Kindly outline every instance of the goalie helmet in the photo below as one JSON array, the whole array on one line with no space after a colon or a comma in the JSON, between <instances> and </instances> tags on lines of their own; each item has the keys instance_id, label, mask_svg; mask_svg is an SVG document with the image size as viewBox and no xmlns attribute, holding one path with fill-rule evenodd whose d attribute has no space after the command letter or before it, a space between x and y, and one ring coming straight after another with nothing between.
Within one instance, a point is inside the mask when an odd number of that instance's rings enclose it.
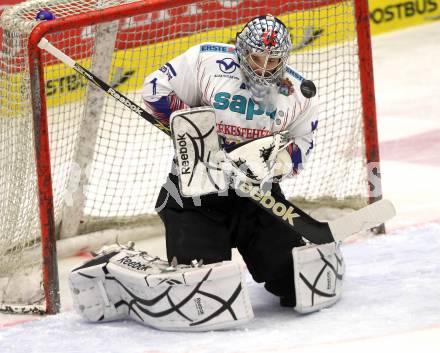
<instances>
[{"instance_id":1,"label":"goalie helmet","mask_svg":"<svg viewBox=\"0 0 440 353\"><path fill-rule=\"evenodd\" d=\"M236 50L240 65L254 100L261 101L279 82L284 73L292 46L289 32L285 25L278 19L271 15L267 15L254 18L245 25L241 32L237 33L236 40Z\"/></svg>"}]
</instances>

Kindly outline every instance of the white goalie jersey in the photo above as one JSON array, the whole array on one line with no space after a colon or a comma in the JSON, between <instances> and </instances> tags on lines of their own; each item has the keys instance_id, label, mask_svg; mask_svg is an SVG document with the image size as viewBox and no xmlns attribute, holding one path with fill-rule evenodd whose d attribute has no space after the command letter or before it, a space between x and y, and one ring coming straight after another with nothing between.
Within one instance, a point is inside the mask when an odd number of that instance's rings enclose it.
<instances>
[{"instance_id":1,"label":"white goalie jersey","mask_svg":"<svg viewBox=\"0 0 440 353\"><path fill-rule=\"evenodd\" d=\"M224 145L234 144L269 135L273 133L288 130L295 143L290 145L288 151L292 158L293 174L298 174L313 149L313 133L318 124L318 110L315 97L310 99L304 97L300 91L301 76L288 65L282 80L270 100L269 104L258 104L253 101L244 81L234 46L217 43L203 43L190 48L179 56L166 63L159 69L151 74L145 79L142 96L149 112L168 126L170 116L173 111L189 107L210 106L215 108L217 132L222 138Z\"/></svg>"}]
</instances>

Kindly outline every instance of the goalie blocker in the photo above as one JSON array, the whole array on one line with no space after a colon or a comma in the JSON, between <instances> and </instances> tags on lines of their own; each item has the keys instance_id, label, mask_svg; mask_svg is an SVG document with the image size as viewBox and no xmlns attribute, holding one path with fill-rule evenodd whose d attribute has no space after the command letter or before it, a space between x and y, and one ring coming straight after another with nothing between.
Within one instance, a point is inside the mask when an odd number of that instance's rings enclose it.
<instances>
[{"instance_id":1,"label":"goalie blocker","mask_svg":"<svg viewBox=\"0 0 440 353\"><path fill-rule=\"evenodd\" d=\"M278 133L229 147L226 151L220 148L219 138L216 131L216 120L214 108L208 107L199 107L180 110L173 112L170 118L170 125L178 168L179 187L183 196L188 197L194 197L213 193L226 191L230 182L230 176L234 175L233 182L237 190L242 183L259 185L274 182L278 182L288 175L292 173L292 160L286 149L294 140L289 141L287 132L283 133Z\"/></svg>"},{"instance_id":2,"label":"goalie blocker","mask_svg":"<svg viewBox=\"0 0 440 353\"><path fill-rule=\"evenodd\" d=\"M194 260L191 265L170 264L145 252L115 245L100 253L94 258L73 269L68 278L75 310L84 320L94 322L104 322L129 318L146 325L162 330L185 331L202 331L233 328L250 321L254 316L241 264L233 261L227 261L206 265ZM333 305L341 297L344 264L340 250L336 243L321 245L307 245L293 249L294 283L297 302L291 304L298 313L309 313Z\"/></svg>"}]
</instances>

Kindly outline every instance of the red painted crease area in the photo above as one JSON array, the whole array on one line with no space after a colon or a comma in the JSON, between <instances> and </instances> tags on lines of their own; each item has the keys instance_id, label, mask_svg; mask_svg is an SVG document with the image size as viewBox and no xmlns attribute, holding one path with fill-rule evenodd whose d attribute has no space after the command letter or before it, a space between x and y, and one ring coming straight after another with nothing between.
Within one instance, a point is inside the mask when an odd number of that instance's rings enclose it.
<instances>
[{"instance_id":1,"label":"red painted crease area","mask_svg":"<svg viewBox=\"0 0 440 353\"><path fill-rule=\"evenodd\" d=\"M40 319L37 317L31 317L33 318L29 318L17 320L9 322L2 324L0 324L0 329L16 326L17 325L26 323Z\"/></svg>"},{"instance_id":2,"label":"red painted crease area","mask_svg":"<svg viewBox=\"0 0 440 353\"><path fill-rule=\"evenodd\" d=\"M408 163L437 166L440 166L440 129L418 134L395 140L385 141L380 143L381 160L396 161Z\"/></svg>"}]
</instances>

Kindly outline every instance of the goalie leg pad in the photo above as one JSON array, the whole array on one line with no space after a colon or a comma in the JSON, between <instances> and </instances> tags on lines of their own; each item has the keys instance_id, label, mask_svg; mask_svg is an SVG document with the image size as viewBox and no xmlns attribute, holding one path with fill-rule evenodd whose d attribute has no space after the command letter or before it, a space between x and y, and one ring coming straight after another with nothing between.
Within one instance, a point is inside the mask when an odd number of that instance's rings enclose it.
<instances>
[{"instance_id":1,"label":"goalie leg pad","mask_svg":"<svg viewBox=\"0 0 440 353\"><path fill-rule=\"evenodd\" d=\"M75 310L87 321L107 321L129 317L143 324L164 330L183 331L204 331L216 329L227 329L238 326L253 319L253 313L241 265L235 262L229 261L206 265L195 263L191 265L178 265L170 266L167 262L143 252L130 249L123 249L111 256L96 258L73 270L69 277Z\"/></svg>"},{"instance_id":2,"label":"goalie leg pad","mask_svg":"<svg viewBox=\"0 0 440 353\"><path fill-rule=\"evenodd\" d=\"M345 271L345 266L339 243L331 243L320 245L307 245L300 247L293 248L292 252L294 265L294 277L296 301L295 310L300 313L308 313L320 310L330 306L337 302L340 298L342 293L342 284Z\"/></svg>"},{"instance_id":3,"label":"goalie leg pad","mask_svg":"<svg viewBox=\"0 0 440 353\"><path fill-rule=\"evenodd\" d=\"M117 253L112 253L96 257L73 270L69 275L69 284L72 296L74 309L84 320L94 322L99 322L111 321L121 319L128 317L128 311L126 306L120 306L121 295L119 286L113 281L109 281L106 274L108 272L106 268L110 257Z\"/></svg>"},{"instance_id":4,"label":"goalie leg pad","mask_svg":"<svg viewBox=\"0 0 440 353\"><path fill-rule=\"evenodd\" d=\"M129 316L139 322L162 330L183 331L204 331L216 329L227 329L238 326L252 319L253 313L241 265L235 262L229 261L214 264L190 266L186 265L169 266L167 262L157 259L147 264L142 253L135 254L121 254L111 259L108 269L110 274L118 281L121 288L123 300L129 307ZM151 267L144 271L131 269L130 264L137 264L136 267L141 268L145 265Z\"/></svg>"}]
</instances>

